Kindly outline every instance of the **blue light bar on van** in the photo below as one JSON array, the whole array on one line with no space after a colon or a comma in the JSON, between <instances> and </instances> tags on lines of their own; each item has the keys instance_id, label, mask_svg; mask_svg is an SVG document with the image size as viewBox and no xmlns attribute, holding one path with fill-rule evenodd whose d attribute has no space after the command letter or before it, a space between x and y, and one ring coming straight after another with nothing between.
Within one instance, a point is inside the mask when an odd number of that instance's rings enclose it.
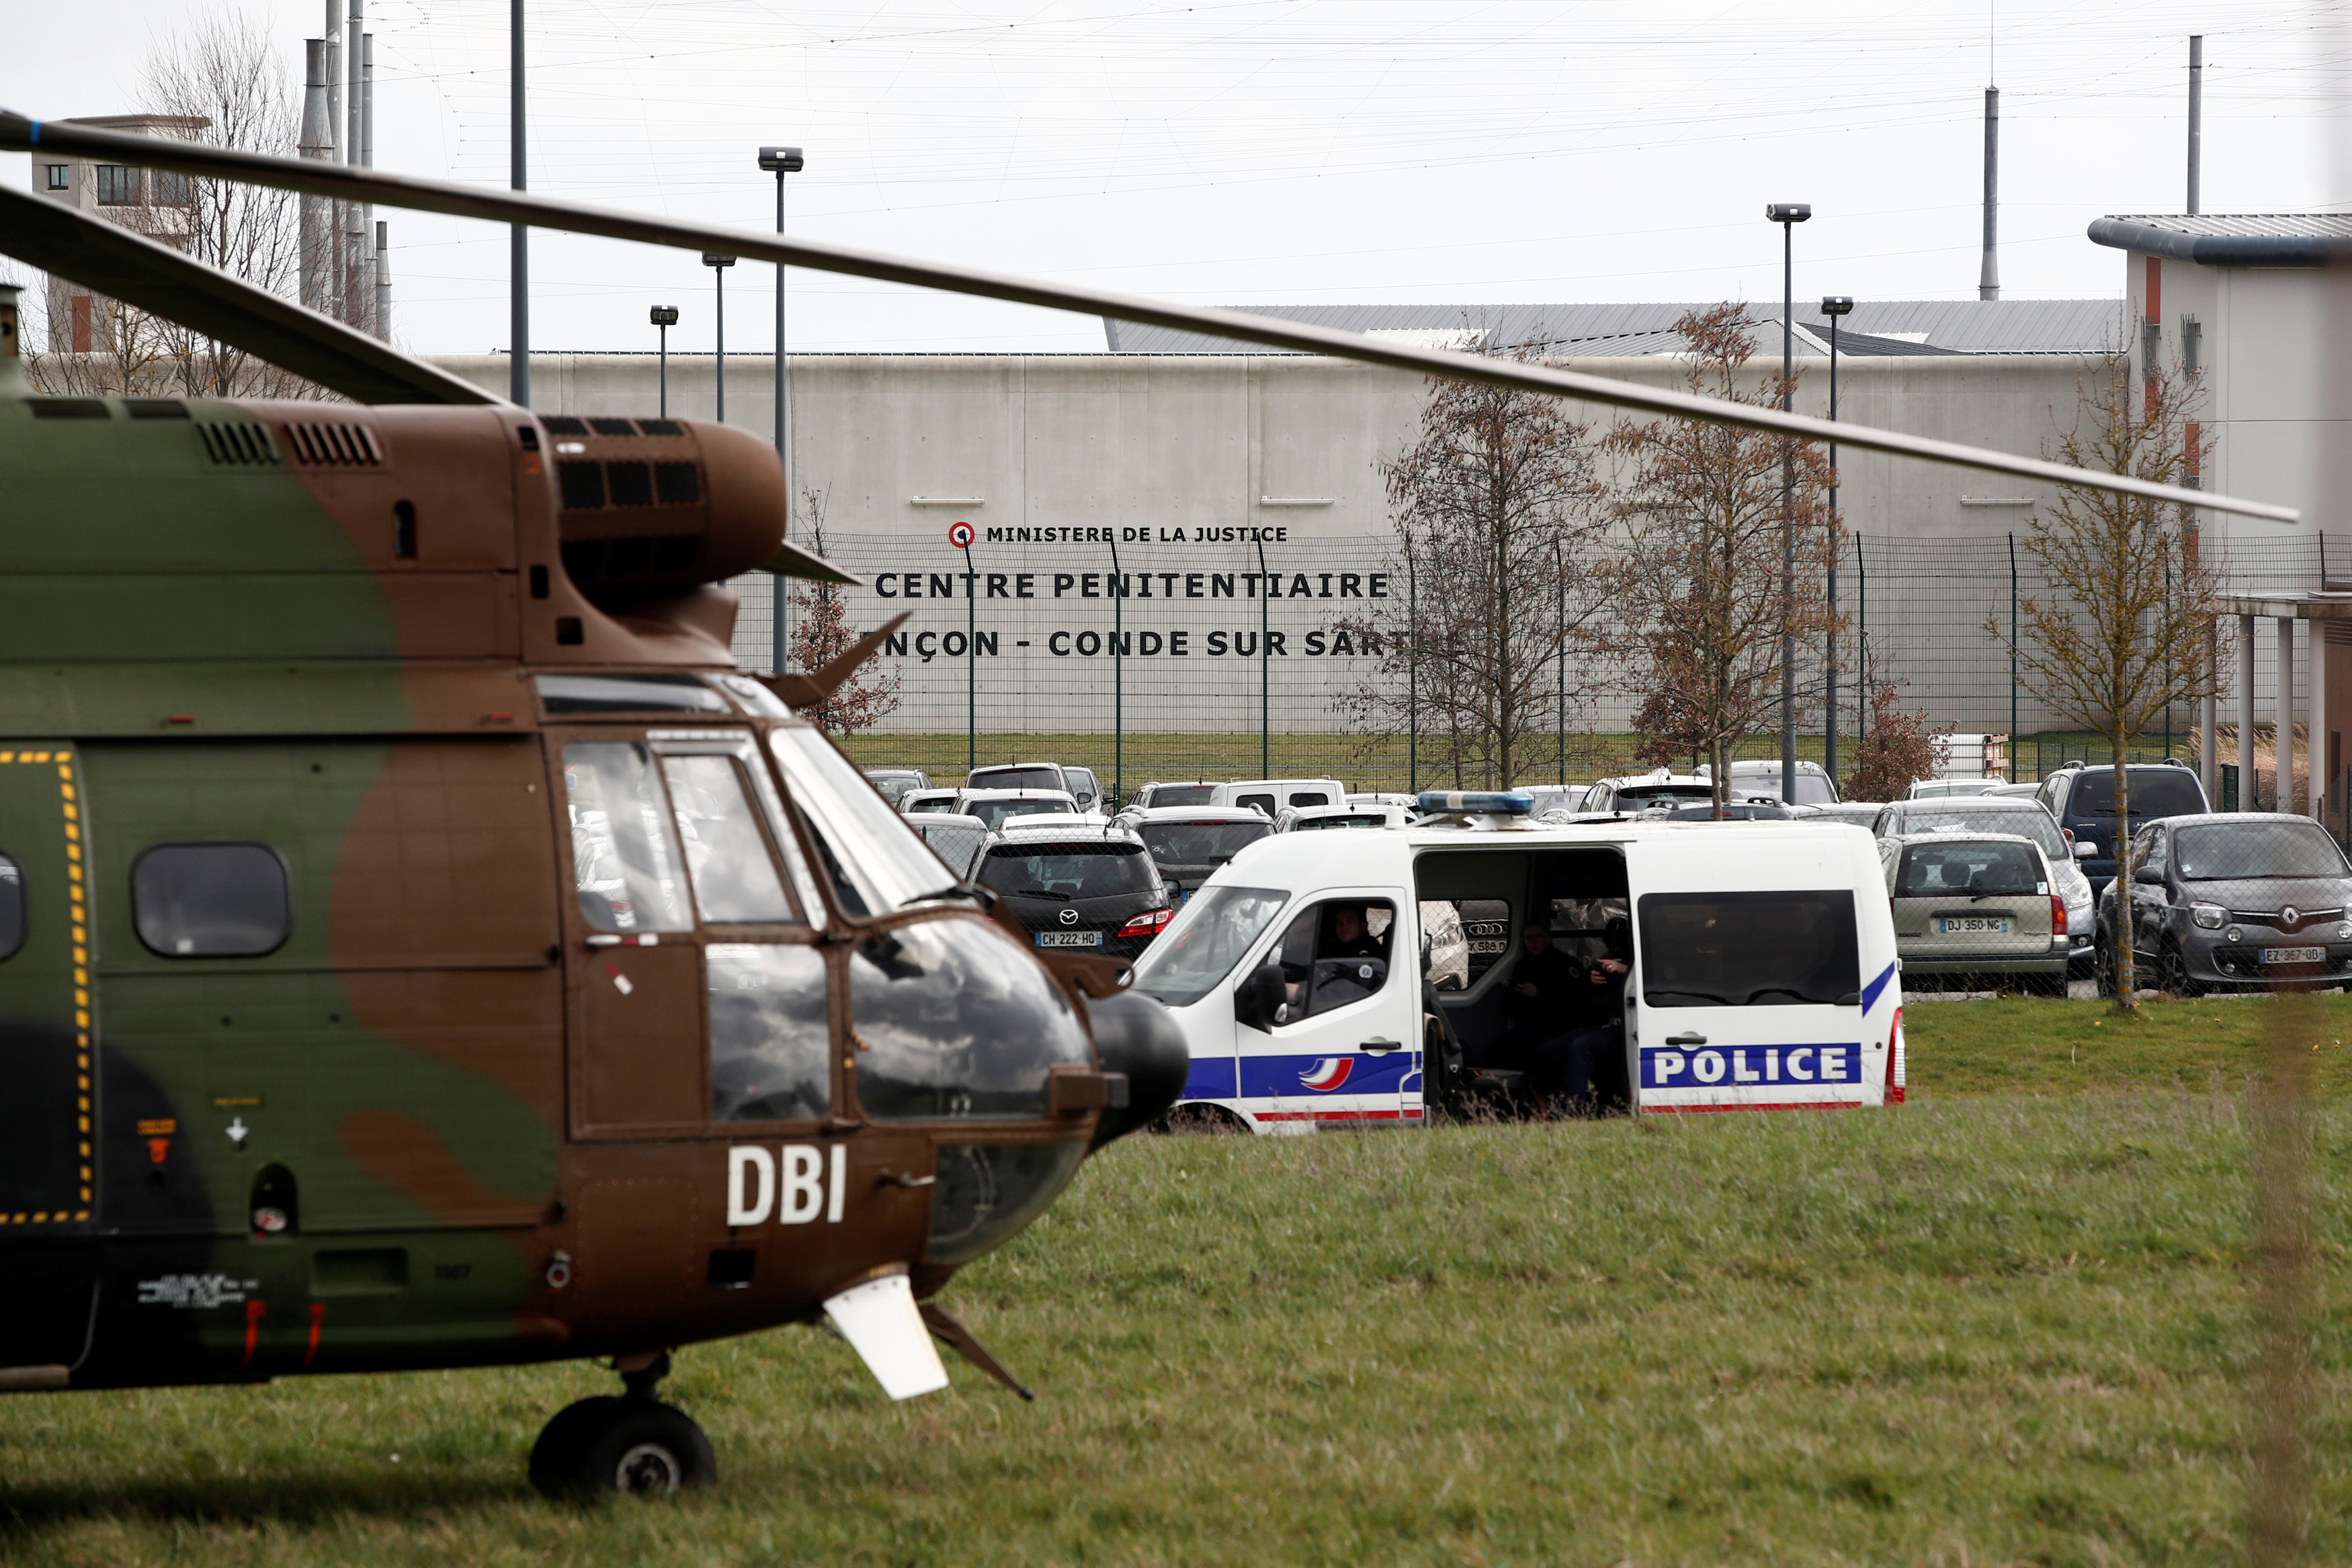
<instances>
[{"instance_id":1,"label":"blue light bar on van","mask_svg":"<svg viewBox=\"0 0 2352 1568\"><path fill-rule=\"evenodd\" d=\"M1534 800L1530 793L1513 791L1460 791L1425 790L1418 796L1419 809L1424 812L1471 813L1525 816L1532 813Z\"/></svg>"}]
</instances>

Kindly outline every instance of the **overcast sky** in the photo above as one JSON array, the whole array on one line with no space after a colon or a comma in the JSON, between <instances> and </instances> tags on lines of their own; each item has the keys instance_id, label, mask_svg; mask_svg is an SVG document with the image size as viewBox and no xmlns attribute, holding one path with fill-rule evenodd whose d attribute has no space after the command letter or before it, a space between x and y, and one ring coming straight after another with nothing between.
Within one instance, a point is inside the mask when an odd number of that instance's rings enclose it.
<instances>
[{"instance_id":1,"label":"overcast sky","mask_svg":"<svg viewBox=\"0 0 2352 1568\"><path fill-rule=\"evenodd\" d=\"M1637 0L876 0L856 10L763 0L531 0L528 31L531 187L568 198L759 228L773 225L773 180L754 166L761 142L803 143L809 168L790 182L792 229L813 237L1215 304L1778 298L1780 248L1765 202L1810 200L1817 216L1796 234L1798 297L1973 298L1978 269L1983 86L2002 88L2001 277L2010 298L2120 295L2122 258L2083 237L2099 214L2182 210L2187 34L2206 33L2204 204L2209 213L2352 209L2339 140L2351 81L2339 4L2098 0L2071 5ZM507 0L374 0L379 167L445 180L504 184L509 138ZM673 347L709 347L711 277L692 255L541 234L533 246L533 346L540 349L651 349L648 304L680 306ZM0 104L43 119L133 110L142 60L197 14L184 0L83 0L16 13L0 65ZM799 350L1100 350L1097 320L793 273L791 345ZM425 215L391 214L397 339L417 351L486 351L508 344L505 231ZM730 274L730 349L770 346L772 269L746 265ZM324 0L250 0L274 34L299 99L302 39L320 32ZM0 154L0 179L29 181L27 159Z\"/></svg>"}]
</instances>

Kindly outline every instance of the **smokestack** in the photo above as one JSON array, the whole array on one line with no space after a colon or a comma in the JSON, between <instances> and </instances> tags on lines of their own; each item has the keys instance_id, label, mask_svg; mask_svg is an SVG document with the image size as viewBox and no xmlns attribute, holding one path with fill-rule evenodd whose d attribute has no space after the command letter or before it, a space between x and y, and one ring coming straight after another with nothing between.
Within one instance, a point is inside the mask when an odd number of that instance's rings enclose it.
<instances>
[{"instance_id":1,"label":"smokestack","mask_svg":"<svg viewBox=\"0 0 2352 1568\"><path fill-rule=\"evenodd\" d=\"M2195 215L2201 212L2201 76L2203 66L2202 36L2191 36L2189 41L2188 133L2187 147L2187 214Z\"/></svg>"},{"instance_id":2,"label":"smokestack","mask_svg":"<svg viewBox=\"0 0 2352 1568\"><path fill-rule=\"evenodd\" d=\"M1997 256L1999 88L1989 86L1985 94L1982 259L1979 284L1979 300L1999 300L2000 287Z\"/></svg>"},{"instance_id":3,"label":"smokestack","mask_svg":"<svg viewBox=\"0 0 2352 1568\"><path fill-rule=\"evenodd\" d=\"M389 277L387 225L380 220L373 224L374 246L373 271L375 316L373 325L374 333L381 340L388 342L391 308L391 283Z\"/></svg>"},{"instance_id":4,"label":"smokestack","mask_svg":"<svg viewBox=\"0 0 2352 1568\"><path fill-rule=\"evenodd\" d=\"M338 285L341 301L341 318L348 324L363 329L372 296L366 282L369 247L367 233L362 226L361 204L344 201L337 204L342 232ZM348 19L343 35L344 110L341 123L343 162L353 167L362 165L363 94L362 27L363 17L363 0L349 0Z\"/></svg>"},{"instance_id":5,"label":"smokestack","mask_svg":"<svg viewBox=\"0 0 2352 1568\"><path fill-rule=\"evenodd\" d=\"M329 46L324 38L305 40L306 77L299 150L301 159L331 162L332 154L328 82ZM324 278L330 254L327 239L331 204L324 198L308 195L299 197L299 294L301 305L313 310L324 310Z\"/></svg>"},{"instance_id":6,"label":"smokestack","mask_svg":"<svg viewBox=\"0 0 2352 1568\"><path fill-rule=\"evenodd\" d=\"M382 324L370 318L381 291L375 278L376 259L383 246L372 203L360 204L358 230L362 256L360 267L362 288L359 315L366 319L361 323L383 337ZM359 159L362 168L373 168L373 33L367 33L360 37L362 67ZM373 247L366 243L372 234L379 236Z\"/></svg>"}]
</instances>

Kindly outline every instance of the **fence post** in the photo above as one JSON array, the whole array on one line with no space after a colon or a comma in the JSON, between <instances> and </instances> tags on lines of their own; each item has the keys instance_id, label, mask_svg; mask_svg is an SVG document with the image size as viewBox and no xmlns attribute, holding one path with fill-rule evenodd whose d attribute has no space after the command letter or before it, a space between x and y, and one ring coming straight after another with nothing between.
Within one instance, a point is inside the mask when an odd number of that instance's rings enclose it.
<instances>
[{"instance_id":1,"label":"fence post","mask_svg":"<svg viewBox=\"0 0 2352 1568\"><path fill-rule=\"evenodd\" d=\"M1858 530L1853 536L1855 548L1855 572L1857 597L1857 648L1858 668L1855 743L1858 750L1867 737L1867 711L1872 691L1868 659L1867 623L1866 566L1862 536Z\"/></svg>"},{"instance_id":2,"label":"fence post","mask_svg":"<svg viewBox=\"0 0 2352 1568\"><path fill-rule=\"evenodd\" d=\"M1118 560L1114 528L1110 546L1114 567L1113 579L1114 622L1114 800L1124 803L1123 775L1123 576Z\"/></svg>"},{"instance_id":3,"label":"fence post","mask_svg":"<svg viewBox=\"0 0 2352 1568\"><path fill-rule=\"evenodd\" d=\"M1558 785L1565 789L1566 714L1565 700L1566 675L1565 664L1565 572L1559 547L1556 541L1555 549L1556 570L1556 631L1558 674L1557 711Z\"/></svg>"},{"instance_id":4,"label":"fence post","mask_svg":"<svg viewBox=\"0 0 2352 1568\"><path fill-rule=\"evenodd\" d=\"M2020 589L2016 560L2014 533L2007 535L2011 594L2010 642L2011 654L2011 719L2009 750L2011 760L2011 781L2015 782L2021 770L2021 739L2019 730L2019 685L2018 651Z\"/></svg>"},{"instance_id":5,"label":"fence post","mask_svg":"<svg viewBox=\"0 0 2352 1568\"><path fill-rule=\"evenodd\" d=\"M1271 580L1266 570L1262 540L1255 541L1259 567L1259 596L1261 606L1261 633L1259 649L1261 660L1261 778L1270 777L1270 645L1269 642Z\"/></svg>"},{"instance_id":6,"label":"fence post","mask_svg":"<svg viewBox=\"0 0 2352 1568\"><path fill-rule=\"evenodd\" d=\"M1412 555L1408 548L1407 555L1409 607L1408 615L1408 661L1409 792L1418 795L1417 743L1417 658L1418 653L1417 571Z\"/></svg>"}]
</instances>

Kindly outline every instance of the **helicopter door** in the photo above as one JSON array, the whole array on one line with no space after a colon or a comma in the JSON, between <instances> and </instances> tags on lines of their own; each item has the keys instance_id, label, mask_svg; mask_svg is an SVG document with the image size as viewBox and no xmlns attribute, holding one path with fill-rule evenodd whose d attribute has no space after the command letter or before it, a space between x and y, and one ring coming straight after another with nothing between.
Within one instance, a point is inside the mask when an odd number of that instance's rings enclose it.
<instances>
[{"instance_id":1,"label":"helicopter door","mask_svg":"<svg viewBox=\"0 0 2352 1568\"><path fill-rule=\"evenodd\" d=\"M705 1131L713 1121L813 1121L830 1111L828 988L824 957L801 911L814 903L805 872L786 831L782 806L748 732L673 731L635 738L565 737L561 757L574 848L572 1125L584 1137L676 1136Z\"/></svg>"},{"instance_id":2,"label":"helicopter door","mask_svg":"<svg viewBox=\"0 0 2352 1568\"><path fill-rule=\"evenodd\" d=\"M707 1105L701 1064L702 986L681 848L651 749L641 738L619 738L607 733L560 740L561 774L572 833L576 895L565 915L571 1046L570 1120L575 1136L626 1137L699 1132Z\"/></svg>"}]
</instances>

